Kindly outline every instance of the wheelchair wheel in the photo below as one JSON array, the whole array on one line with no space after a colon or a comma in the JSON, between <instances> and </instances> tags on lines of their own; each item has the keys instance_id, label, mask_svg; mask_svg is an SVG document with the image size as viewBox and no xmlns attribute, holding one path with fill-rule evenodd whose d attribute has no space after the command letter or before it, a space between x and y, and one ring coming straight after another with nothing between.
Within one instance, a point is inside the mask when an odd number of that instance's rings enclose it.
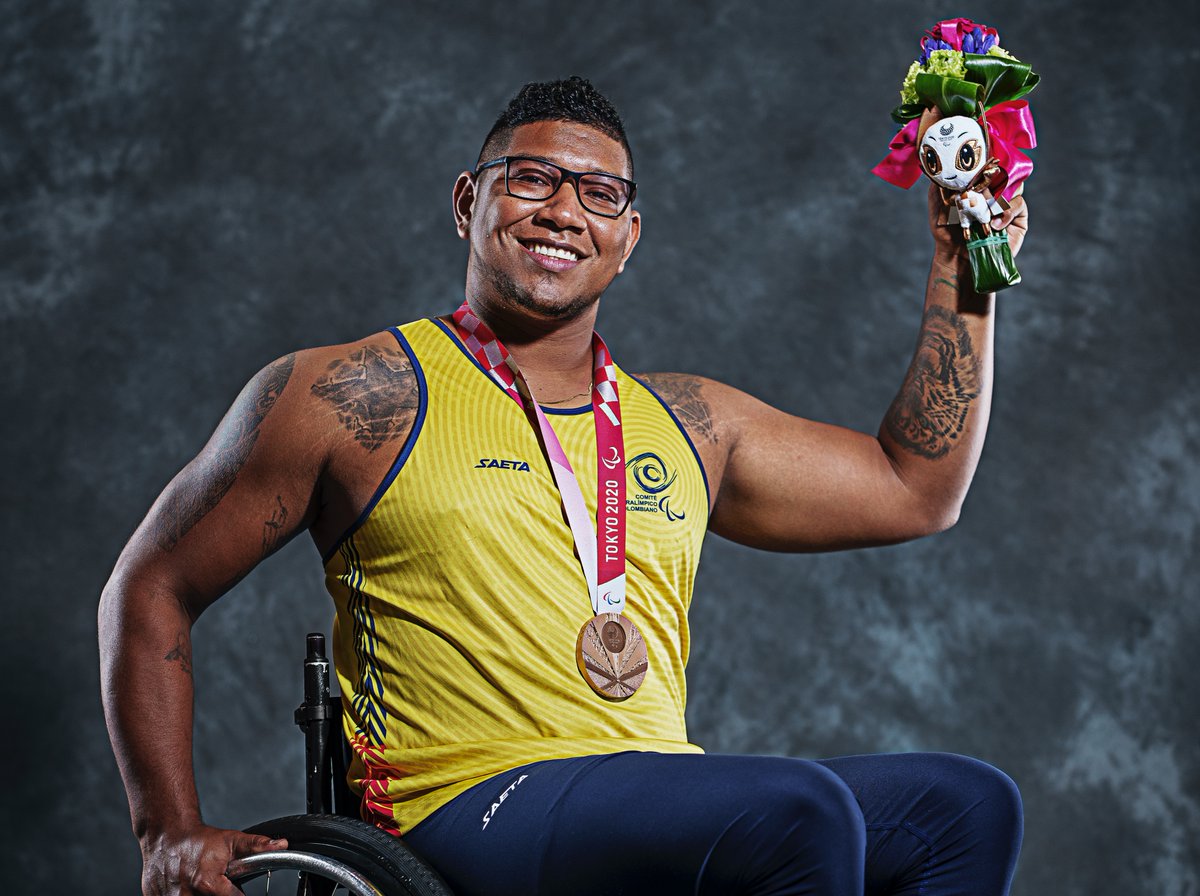
<instances>
[{"instance_id":1,"label":"wheelchair wheel","mask_svg":"<svg viewBox=\"0 0 1200 896\"><path fill-rule=\"evenodd\" d=\"M277 892L289 893L294 892L303 896L331 896L343 892L352 896L383 896L383 892L363 875L341 862L309 852L290 850L257 854L230 864L227 875L245 896L269 896L273 883Z\"/></svg>"},{"instance_id":2,"label":"wheelchair wheel","mask_svg":"<svg viewBox=\"0 0 1200 896\"><path fill-rule=\"evenodd\" d=\"M248 893L266 893L274 881L278 893L295 893L319 895L344 892L359 896L452 896L451 891L434 870L409 849L403 841L364 822L342 816L322 815L298 815L271 820L248 828L246 832L288 839L289 850L251 856L231 866L229 875L234 884Z\"/></svg>"}]
</instances>

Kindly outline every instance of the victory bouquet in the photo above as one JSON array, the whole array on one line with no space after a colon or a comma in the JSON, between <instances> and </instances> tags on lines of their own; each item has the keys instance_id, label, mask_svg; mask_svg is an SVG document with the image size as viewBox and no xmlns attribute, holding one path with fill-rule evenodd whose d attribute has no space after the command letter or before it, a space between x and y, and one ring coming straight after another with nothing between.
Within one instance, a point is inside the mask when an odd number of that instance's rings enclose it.
<instances>
[{"instance_id":1,"label":"victory bouquet","mask_svg":"<svg viewBox=\"0 0 1200 896\"><path fill-rule=\"evenodd\" d=\"M1000 46L997 30L961 17L940 22L921 40L922 56L911 64L901 89L901 103L892 112L892 117L902 128L889 145L891 152L872 172L906 190L924 173L939 187L944 205L938 224L963 227L976 292L988 293L1020 283L1005 231L992 231L989 221L1008 207L1023 180L1030 175L1034 164L1021 150L1037 146L1029 104L1022 100L1040 81L1030 67Z\"/></svg>"}]
</instances>

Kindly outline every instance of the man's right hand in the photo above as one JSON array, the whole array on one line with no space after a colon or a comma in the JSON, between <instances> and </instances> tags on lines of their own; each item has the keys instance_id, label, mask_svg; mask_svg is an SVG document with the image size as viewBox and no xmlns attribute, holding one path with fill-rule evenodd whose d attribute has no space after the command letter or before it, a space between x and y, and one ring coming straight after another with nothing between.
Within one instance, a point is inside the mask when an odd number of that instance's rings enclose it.
<instances>
[{"instance_id":1,"label":"man's right hand","mask_svg":"<svg viewBox=\"0 0 1200 896\"><path fill-rule=\"evenodd\" d=\"M233 860L264 852L287 849L287 840L273 840L265 836L201 825L178 835L166 834L144 838L142 845L143 860L142 891L145 896L236 896L240 892L225 875L227 867Z\"/></svg>"}]
</instances>

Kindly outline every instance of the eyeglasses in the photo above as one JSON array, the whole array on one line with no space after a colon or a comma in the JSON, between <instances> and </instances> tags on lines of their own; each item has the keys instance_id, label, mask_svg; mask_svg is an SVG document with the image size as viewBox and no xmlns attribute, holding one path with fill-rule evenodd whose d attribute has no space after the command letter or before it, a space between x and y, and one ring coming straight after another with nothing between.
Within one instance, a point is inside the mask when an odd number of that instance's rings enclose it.
<instances>
[{"instance_id":1,"label":"eyeglasses","mask_svg":"<svg viewBox=\"0 0 1200 896\"><path fill-rule=\"evenodd\" d=\"M614 175L597 172L578 172L569 170L543 159L504 156L480 165L475 170L476 175L487 169L505 165L505 188L508 195L523 199L543 201L555 195L565 179L570 180L574 185L578 200L585 210L604 217L618 218L631 203L636 193L636 183Z\"/></svg>"}]
</instances>

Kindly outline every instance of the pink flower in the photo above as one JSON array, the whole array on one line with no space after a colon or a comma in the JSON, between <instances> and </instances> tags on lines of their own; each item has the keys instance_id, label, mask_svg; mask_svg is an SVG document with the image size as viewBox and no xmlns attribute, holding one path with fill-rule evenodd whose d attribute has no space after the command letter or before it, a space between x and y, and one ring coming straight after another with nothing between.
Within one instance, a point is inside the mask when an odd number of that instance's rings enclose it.
<instances>
[{"instance_id":1,"label":"pink flower","mask_svg":"<svg viewBox=\"0 0 1200 896\"><path fill-rule=\"evenodd\" d=\"M990 36L994 42L998 42L998 32L993 28L975 23L968 18L961 17L942 21L935 25L928 33L936 41L940 41L949 45L952 50L963 51L963 37L979 29L985 38Z\"/></svg>"}]
</instances>

